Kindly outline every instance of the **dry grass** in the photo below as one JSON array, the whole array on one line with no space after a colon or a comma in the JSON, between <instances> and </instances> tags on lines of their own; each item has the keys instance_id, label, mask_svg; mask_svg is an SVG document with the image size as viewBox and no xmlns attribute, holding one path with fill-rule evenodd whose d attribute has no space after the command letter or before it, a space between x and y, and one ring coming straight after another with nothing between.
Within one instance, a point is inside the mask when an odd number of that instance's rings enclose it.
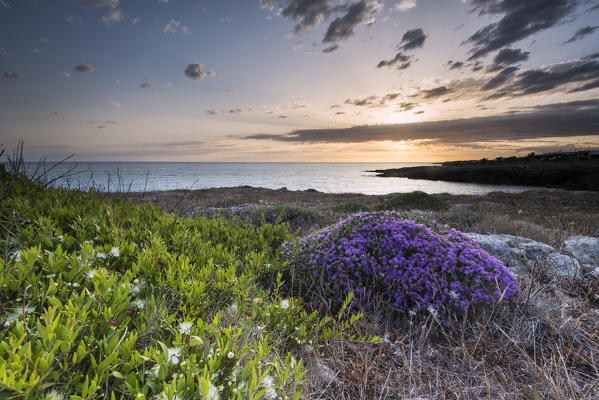
<instances>
[{"instance_id":1,"label":"dry grass","mask_svg":"<svg viewBox=\"0 0 599 400\"><path fill-rule=\"evenodd\" d=\"M587 298L575 293L566 294L549 286L540 286L534 281L528 279L521 284L522 295L518 303L500 304L493 309L479 310L443 326L432 318L421 321L390 319L369 322L360 327L360 334L380 333L386 340L379 344L350 342L331 340L323 347L303 356L310 367L305 399L565 399L588 399L599 398L599 310L591 307Z\"/></svg>"}]
</instances>

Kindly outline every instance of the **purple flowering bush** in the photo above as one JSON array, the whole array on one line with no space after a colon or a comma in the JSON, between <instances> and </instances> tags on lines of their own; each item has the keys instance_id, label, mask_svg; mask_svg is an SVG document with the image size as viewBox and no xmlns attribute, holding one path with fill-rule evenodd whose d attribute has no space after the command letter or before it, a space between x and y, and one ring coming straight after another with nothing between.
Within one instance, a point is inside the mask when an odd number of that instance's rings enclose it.
<instances>
[{"instance_id":1,"label":"purple flowering bush","mask_svg":"<svg viewBox=\"0 0 599 400\"><path fill-rule=\"evenodd\" d=\"M517 294L518 288L512 276L503 263L482 250L478 244L456 230L426 225L404 217L396 212L360 213L321 231L284 246L283 255L288 262L284 269L288 289L318 308L323 307L332 311L338 310L349 292L354 292L353 305L371 309L375 300L378 308L382 307L404 313L412 311L440 314L442 319L450 313L462 314L469 304L492 303L502 298L507 299L512 298Z\"/></svg>"}]
</instances>

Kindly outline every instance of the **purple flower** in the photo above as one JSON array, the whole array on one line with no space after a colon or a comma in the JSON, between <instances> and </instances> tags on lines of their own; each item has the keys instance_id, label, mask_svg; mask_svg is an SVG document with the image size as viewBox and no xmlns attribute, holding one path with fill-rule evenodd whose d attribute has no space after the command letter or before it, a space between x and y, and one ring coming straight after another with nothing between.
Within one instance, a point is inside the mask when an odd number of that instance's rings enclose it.
<instances>
[{"instance_id":1,"label":"purple flower","mask_svg":"<svg viewBox=\"0 0 599 400\"><path fill-rule=\"evenodd\" d=\"M283 249L283 256L288 262L284 270L285 277L296 294L304 296L308 303L326 307L333 311L338 310L349 291L355 293L354 306L370 308L375 297L389 309L405 313L415 311L443 316L450 312L460 314L471 304L496 302L502 295L507 300L517 295L518 288L504 264L481 249L478 244L456 230L424 225L413 220L405 219L397 212L356 214L332 227L285 245Z\"/></svg>"}]
</instances>

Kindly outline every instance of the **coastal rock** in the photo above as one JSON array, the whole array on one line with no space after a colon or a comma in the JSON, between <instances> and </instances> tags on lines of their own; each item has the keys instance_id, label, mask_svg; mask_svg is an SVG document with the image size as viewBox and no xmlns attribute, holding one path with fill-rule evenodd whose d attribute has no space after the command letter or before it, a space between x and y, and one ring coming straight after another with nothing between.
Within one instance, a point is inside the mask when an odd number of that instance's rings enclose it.
<instances>
[{"instance_id":1,"label":"coastal rock","mask_svg":"<svg viewBox=\"0 0 599 400\"><path fill-rule=\"evenodd\" d=\"M553 269L556 276L562 278L568 277L572 278L579 277L587 273L599 279L599 267L587 261L599 258L599 239L588 237L572 237L565 241L566 254L562 254L556 251L552 246L526 238L504 234L486 234L466 233L468 237L478 242L483 249L496 258L502 261L514 275L522 275L528 273L528 266L534 263L543 263Z\"/></svg>"},{"instance_id":2,"label":"coastal rock","mask_svg":"<svg viewBox=\"0 0 599 400\"><path fill-rule=\"evenodd\" d=\"M593 266L599 266L599 238L584 236L573 236L568 238L564 242L564 249L565 253L570 255L578 260L582 264L587 264Z\"/></svg>"},{"instance_id":3,"label":"coastal rock","mask_svg":"<svg viewBox=\"0 0 599 400\"><path fill-rule=\"evenodd\" d=\"M455 204L450 207L449 211L454 212L458 212L467 211L472 209L472 205L471 204L461 203L457 203L459 204Z\"/></svg>"},{"instance_id":4,"label":"coastal rock","mask_svg":"<svg viewBox=\"0 0 599 400\"><path fill-rule=\"evenodd\" d=\"M526 272L524 268L525 266L525 252L517 247L517 243L519 238L515 236L502 234L492 234L488 235L473 233L466 233L467 236L479 243L481 247L491 255L500 260L509 268L512 273L519 275Z\"/></svg>"},{"instance_id":5,"label":"coastal rock","mask_svg":"<svg viewBox=\"0 0 599 400\"><path fill-rule=\"evenodd\" d=\"M574 258L570 256L554 252L547 257L547 263L554 268L557 276L562 277L576 277L580 275L581 271L581 266L579 262Z\"/></svg>"}]
</instances>

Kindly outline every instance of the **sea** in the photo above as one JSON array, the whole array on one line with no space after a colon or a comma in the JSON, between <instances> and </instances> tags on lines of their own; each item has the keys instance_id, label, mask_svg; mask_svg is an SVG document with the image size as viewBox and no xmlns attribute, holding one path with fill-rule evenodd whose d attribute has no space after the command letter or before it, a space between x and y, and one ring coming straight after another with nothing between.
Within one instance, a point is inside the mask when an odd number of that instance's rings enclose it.
<instances>
[{"instance_id":1,"label":"sea","mask_svg":"<svg viewBox=\"0 0 599 400\"><path fill-rule=\"evenodd\" d=\"M370 171L381 169L434 165L429 163L276 163L251 162L65 162L52 168L52 163L46 163L47 179L54 182L51 185L85 190L91 187L102 191L121 192L161 191L179 189L190 190L221 187L253 186L273 189L304 190L312 189L328 193L359 193L375 195L416 191L435 193L482 195L493 191L516 192L538 189L533 187L463 183L411 179L405 178L383 178ZM28 165L29 171L34 171L36 167L34 162Z\"/></svg>"}]
</instances>

